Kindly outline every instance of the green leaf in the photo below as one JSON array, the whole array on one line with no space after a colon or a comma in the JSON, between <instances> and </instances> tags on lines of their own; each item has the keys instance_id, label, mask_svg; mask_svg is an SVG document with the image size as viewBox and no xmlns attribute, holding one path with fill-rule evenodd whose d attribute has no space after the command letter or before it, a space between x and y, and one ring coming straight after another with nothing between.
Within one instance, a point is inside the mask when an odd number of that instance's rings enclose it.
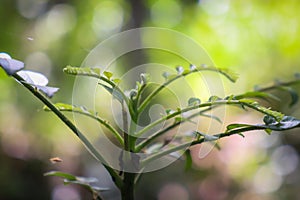
<instances>
[{"instance_id":1,"label":"green leaf","mask_svg":"<svg viewBox=\"0 0 300 200\"><path fill-rule=\"evenodd\" d=\"M77 177L71 174L58 171L51 171L46 173L45 172L44 176L54 176L63 178L68 180L75 181L77 180Z\"/></svg>"},{"instance_id":2,"label":"green leaf","mask_svg":"<svg viewBox=\"0 0 300 200\"><path fill-rule=\"evenodd\" d=\"M265 129L265 131L269 136L272 132L272 130L270 129Z\"/></svg>"},{"instance_id":3,"label":"green leaf","mask_svg":"<svg viewBox=\"0 0 300 200\"><path fill-rule=\"evenodd\" d=\"M240 128L250 127L253 125L245 124L239 124L235 123L237 124L231 124L226 127L226 132L228 132L228 131Z\"/></svg>"},{"instance_id":4,"label":"green leaf","mask_svg":"<svg viewBox=\"0 0 300 200\"><path fill-rule=\"evenodd\" d=\"M103 72L104 76L105 76L110 80L113 75L114 74L108 71L105 71Z\"/></svg>"},{"instance_id":5,"label":"green leaf","mask_svg":"<svg viewBox=\"0 0 300 200\"><path fill-rule=\"evenodd\" d=\"M99 181L95 178L91 177L83 177L75 176L71 174L58 171L51 171L46 173L45 172L44 176L53 176L63 178L63 181L65 185L72 184L80 185L89 191L94 195L96 196L100 195L98 193L102 191L106 191L110 189L106 188L103 188L95 186L93 186L90 184Z\"/></svg>"},{"instance_id":6,"label":"green leaf","mask_svg":"<svg viewBox=\"0 0 300 200\"><path fill-rule=\"evenodd\" d=\"M269 108L264 107L260 105L255 101L247 99L240 99L242 100L238 100L243 104L246 105L246 106L256 110L267 115L273 116L276 120L276 121L280 121L285 116L281 113L276 111L274 111Z\"/></svg>"},{"instance_id":7,"label":"green leaf","mask_svg":"<svg viewBox=\"0 0 300 200\"><path fill-rule=\"evenodd\" d=\"M188 104L189 106L193 106L201 104L201 100L198 98L193 97L188 100Z\"/></svg>"},{"instance_id":8,"label":"green leaf","mask_svg":"<svg viewBox=\"0 0 300 200\"><path fill-rule=\"evenodd\" d=\"M63 71L64 72L71 75L80 75L91 76L100 78L101 77L100 72L101 72L100 68L91 68L85 67L83 68L77 67L68 66L64 68Z\"/></svg>"},{"instance_id":9,"label":"green leaf","mask_svg":"<svg viewBox=\"0 0 300 200\"><path fill-rule=\"evenodd\" d=\"M223 99L217 96L214 95L210 97L209 98L208 102L213 102Z\"/></svg>"},{"instance_id":10,"label":"green leaf","mask_svg":"<svg viewBox=\"0 0 300 200\"><path fill-rule=\"evenodd\" d=\"M167 115L169 115L175 112L174 110L170 109L166 109L165 111Z\"/></svg>"},{"instance_id":11,"label":"green leaf","mask_svg":"<svg viewBox=\"0 0 300 200\"><path fill-rule=\"evenodd\" d=\"M116 78L112 80L115 84L119 84L121 81L122 80Z\"/></svg>"}]
</instances>

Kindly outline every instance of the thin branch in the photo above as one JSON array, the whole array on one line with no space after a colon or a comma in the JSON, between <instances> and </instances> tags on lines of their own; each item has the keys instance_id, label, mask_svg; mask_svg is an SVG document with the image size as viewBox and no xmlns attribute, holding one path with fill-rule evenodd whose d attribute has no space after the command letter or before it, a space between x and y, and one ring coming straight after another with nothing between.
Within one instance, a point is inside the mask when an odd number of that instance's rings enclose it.
<instances>
[{"instance_id":1,"label":"thin branch","mask_svg":"<svg viewBox=\"0 0 300 200\"><path fill-rule=\"evenodd\" d=\"M185 121L179 121L175 123L174 123L162 130L161 130L146 138L136 146L135 152L140 152L143 148L149 144L154 140L165 133L166 133L171 130L175 128L179 125L184 124L182 123L188 122L187 120ZM205 109L199 112L195 113L190 116L186 117L186 119L191 119L200 115L203 113L208 111L212 109L212 107Z\"/></svg>"},{"instance_id":2,"label":"thin branch","mask_svg":"<svg viewBox=\"0 0 300 200\"><path fill-rule=\"evenodd\" d=\"M145 108L156 95L167 86L173 82L178 79L189 75L197 72L204 71L213 71L218 72L224 75L232 81L235 81L225 72L220 69L212 67L209 67L205 68L197 68L181 74L169 80L163 84L161 85L148 96L147 97L142 103L138 109L138 113L142 112Z\"/></svg>"},{"instance_id":3,"label":"thin branch","mask_svg":"<svg viewBox=\"0 0 300 200\"><path fill-rule=\"evenodd\" d=\"M157 125L165 121L175 117L178 115L185 113L189 111L204 107L206 107L218 105L234 104L236 105L241 104L243 103L239 100L221 100L213 102L208 102L192 106L187 107L181 110L179 110L175 112L165 116L157 120L145 127L134 135L137 137L139 137L146 132L150 130Z\"/></svg>"},{"instance_id":4,"label":"thin branch","mask_svg":"<svg viewBox=\"0 0 300 200\"><path fill-rule=\"evenodd\" d=\"M65 112L69 112L78 113L89 117L96 120L97 121L102 125L107 128L107 129L111 131L111 133L115 136L118 141L122 146L124 145L124 141L122 137L118 131L105 120L101 118L98 116L93 115L89 112L85 112L81 111L71 108L59 108L61 107L57 108L61 111ZM58 105L53 104L56 106ZM70 106L72 106L71 104Z\"/></svg>"},{"instance_id":5,"label":"thin branch","mask_svg":"<svg viewBox=\"0 0 300 200\"><path fill-rule=\"evenodd\" d=\"M211 136L211 138L216 138L214 139L208 140L203 137L198 140L197 140L190 142L186 142L182 144L176 146L153 154L141 161L141 166L145 166L149 163L162 157L171 153L188 148L208 141L213 141L218 140L221 138L230 136L235 134L239 134L243 132L251 131L256 130L263 130L267 128L252 126L248 127L244 127L239 129L235 129L227 132L216 134Z\"/></svg>"},{"instance_id":6,"label":"thin branch","mask_svg":"<svg viewBox=\"0 0 300 200\"><path fill-rule=\"evenodd\" d=\"M48 108L52 110L55 115L61 119L63 123L69 127L72 131L83 143L88 150L97 160L102 162L104 166L110 174L117 187L120 188L122 187L122 180L116 172L115 170L108 166L108 164L102 156L94 147L84 135L84 134L80 132L74 124L61 112L56 108L54 104L40 93L36 88L31 85L27 84L24 79L17 74L15 74L11 75L27 89L36 97L44 103Z\"/></svg>"}]
</instances>

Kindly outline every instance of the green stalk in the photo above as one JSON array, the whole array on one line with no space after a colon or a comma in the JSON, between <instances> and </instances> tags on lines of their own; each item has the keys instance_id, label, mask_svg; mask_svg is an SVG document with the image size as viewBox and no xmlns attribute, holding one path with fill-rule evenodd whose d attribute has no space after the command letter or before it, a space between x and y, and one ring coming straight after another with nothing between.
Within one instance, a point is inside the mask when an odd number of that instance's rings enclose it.
<instances>
[{"instance_id":1,"label":"green stalk","mask_svg":"<svg viewBox=\"0 0 300 200\"><path fill-rule=\"evenodd\" d=\"M235 129L224 133L221 133L213 135L212 136L211 138L215 138L216 139L208 140L207 140L203 137L198 140L190 142L186 142L182 144L176 146L153 154L141 161L141 166L145 166L149 163L162 157L171 153L196 145L209 141L214 141L224 137L227 137L235 134L239 134L243 132L251 131L256 130L263 130L267 128L252 126L248 127L244 127L239 129Z\"/></svg>"},{"instance_id":2,"label":"green stalk","mask_svg":"<svg viewBox=\"0 0 300 200\"><path fill-rule=\"evenodd\" d=\"M136 137L139 137L147 131L151 130L152 128L161 123L172 118L176 117L176 116L187 112L193 110L204 107L212 106L217 105L234 104L238 105L242 103L238 100L220 100L218 101L212 102L208 102L193 106L190 106L185 108L181 110L179 110L171 114L165 116L155 121L144 128L135 134Z\"/></svg>"},{"instance_id":3,"label":"green stalk","mask_svg":"<svg viewBox=\"0 0 300 200\"><path fill-rule=\"evenodd\" d=\"M235 80L231 77L225 72L220 69L212 67L208 67L206 68L199 68L185 72L169 80L163 84L161 85L148 96L147 97L142 103L138 109L138 113L142 112L145 108L150 102L160 91L173 82L178 79L189 75L197 72L204 71L211 71L218 72L222 74L228 78L230 80L234 82Z\"/></svg>"},{"instance_id":4,"label":"green stalk","mask_svg":"<svg viewBox=\"0 0 300 200\"><path fill-rule=\"evenodd\" d=\"M144 140L137 145L135 149L135 152L140 152L143 148L149 144L154 140L165 133L171 130L179 125L180 125L185 122L188 122L186 121L179 121L173 124L172 124L164 129L155 133ZM187 117L187 119L191 119L195 117L200 115L205 112L211 110L211 108L207 108L209 109L206 109L191 115L192 116Z\"/></svg>"},{"instance_id":5,"label":"green stalk","mask_svg":"<svg viewBox=\"0 0 300 200\"><path fill-rule=\"evenodd\" d=\"M102 125L108 129L116 138L118 141L122 146L124 145L124 141L122 137L116 129L112 126L105 120L97 116L95 116L87 112L83 112L75 109L71 109L67 108L66 109L62 108L59 108L60 111L67 112L79 113L80 114L85 115L91 118L96 120L97 121Z\"/></svg>"},{"instance_id":6,"label":"green stalk","mask_svg":"<svg viewBox=\"0 0 300 200\"><path fill-rule=\"evenodd\" d=\"M63 113L59 111L53 103L42 95L36 88L31 85L27 84L22 77L21 78L18 74L14 74L13 77L19 82L27 89L36 97L46 105L49 109L53 111L56 116L67 126L71 129L74 134L79 138L90 153L99 161L101 161L106 169L110 174L114 182L118 188L122 188L122 181L121 179L115 170L108 166L108 164L102 156L94 147L84 135L77 128Z\"/></svg>"}]
</instances>

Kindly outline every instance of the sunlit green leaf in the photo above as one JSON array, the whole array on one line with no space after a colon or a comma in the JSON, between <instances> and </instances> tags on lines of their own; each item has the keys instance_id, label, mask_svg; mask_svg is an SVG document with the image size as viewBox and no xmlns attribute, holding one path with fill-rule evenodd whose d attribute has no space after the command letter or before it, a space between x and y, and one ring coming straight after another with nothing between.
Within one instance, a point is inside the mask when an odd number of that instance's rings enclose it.
<instances>
[{"instance_id":1,"label":"sunlit green leaf","mask_svg":"<svg viewBox=\"0 0 300 200\"><path fill-rule=\"evenodd\" d=\"M46 173L43 175L48 176L53 176L60 177L66 179L75 181L76 180L77 180L76 176L72 175L73 174L66 173L59 171L51 171Z\"/></svg>"},{"instance_id":2,"label":"sunlit green leaf","mask_svg":"<svg viewBox=\"0 0 300 200\"><path fill-rule=\"evenodd\" d=\"M118 84L122 81L121 80L116 78L117 79L113 79L112 81L117 84Z\"/></svg>"},{"instance_id":3,"label":"sunlit green leaf","mask_svg":"<svg viewBox=\"0 0 300 200\"><path fill-rule=\"evenodd\" d=\"M103 73L105 77L106 77L110 80L113 75L114 74L108 71L104 71Z\"/></svg>"},{"instance_id":4,"label":"sunlit green leaf","mask_svg":"<svg viewBox=\"0 0 300 200\"><path fill-rule=\"evenodd\" d=\"M68 66L64 68L63 71L68 74L73 75L80 75L91 76L100 78L101 77L100 72L101 72L100 68L91 68L85 67L83 68L77 67Z\"/></svg>"}]
</instances>

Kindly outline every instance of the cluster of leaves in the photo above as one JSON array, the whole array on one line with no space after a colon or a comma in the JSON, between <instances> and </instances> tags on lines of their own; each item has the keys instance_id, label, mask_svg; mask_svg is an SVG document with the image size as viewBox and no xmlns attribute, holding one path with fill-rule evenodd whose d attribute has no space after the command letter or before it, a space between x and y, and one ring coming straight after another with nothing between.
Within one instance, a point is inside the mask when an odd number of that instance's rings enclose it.
<instances>
[{"instance_id":1,"label":"cluster of leaves","mask_svg":"<svg viewBox=\"0 0 300 200\"><path fill-rule=\"evenodd\" d=\"M288 82L277 82L272 86L261 88L256 87L254 91L247 92L243 94L236 95L232 95L222 98L216 96L212 96L206 101L202 101L196 97L192 97L188 99L186 107L173 110L167 109L164 114L160 118L138 130L136 126L142 112L149 106L152 100L165 88L176 80L194 73L198 73L202 71L211 71L219 73L223 75L234 83L238 76L226 69L222 69L214 67L204 66L198 67L192 64L187 70L182 67L177 67L175 74L163 73L165 82L151 90L150 94L145 94L146 88L151 86L151 77L147 74L140 74L140 81L136 82L136 87L128 92L119 87L120 79L114 78L112 73L107 71L101 72L99 68L82 68L67 66L64 70L65 73L78 76L86 76L98 79L98 84L107 90L122 105L123 121L124 128L122 133L106 120L101 118L97 112L91 111L83 106L78 106L61 103L53 103L49 100L59 89L47 86L48 82L47 78L40 73L23 70L24 66L23 62L7 57L1 57L0 64L8 75L13 77L30 91L45 104L45 110L54 112L80 139L93 156L98 160L102 162L112 177L117 187L122 189L125 183L120 173L110 167L102 156L95 148L85 136L62 112L75 112L91 118L98 122L103 126L116 138L120 145L125 151L137 153L142 152L148 154L148 157L141 159L136 159L139 170L151 162L165 156L181 150L185 150L194 145L209 141L215 141L234 134L238 134L242 135L244 132L256 130L264 130L269 134L273 131L282 131L298 127L300 127L300 121L294 118L260 105L255 99L273 99L278 100L278 97L266 92L275 89L281 89L289 92L292 100L291 105L294 105L298 99L296 92L289 87L300 82L298 75L295 80ZM171 130L186 122L191 122L194 117L208 117L220 122L222 121L217 117L206 113L222 105L229 105L238 106L243 109L252 109L265 115L263 120L264 124L229 124L224 132L211 135L196 130L192 130L193 138L188 135L181 137L186 140L178 144L168 145L172 141L157 142L157 138L163 136ZM59 176L65 178L65 183L73 183L83 185L93 192L98 190L89 185L89 183L72 175L59 172L52 172L46 175ZM153 133L148 137L140 139L143 135L147 133L155 127L166 121L172 121L168 123L163 128ZM192 165L188 149L185 154L188 165ZM192 113L189 111L197 111Z\"/></svg>"}]
</instances>

